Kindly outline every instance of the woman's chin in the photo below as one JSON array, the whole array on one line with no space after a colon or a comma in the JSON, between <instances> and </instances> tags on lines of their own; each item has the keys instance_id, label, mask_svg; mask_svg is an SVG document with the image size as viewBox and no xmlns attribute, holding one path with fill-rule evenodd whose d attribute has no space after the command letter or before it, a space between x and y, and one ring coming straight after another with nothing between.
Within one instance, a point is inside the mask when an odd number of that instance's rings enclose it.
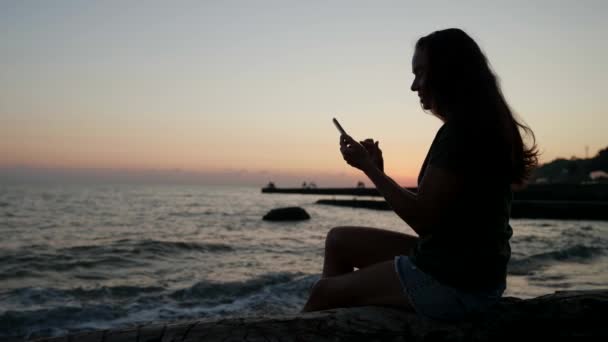
<instances>
[{"instance_id":1,"label":"woman's chin","mask_svg":"<svg viewBox=\"0 0 608 342\"><path fill-rule=\"evenodd\" d=\"M427 103L426 101L425 101L421 98L419 102L420 102L420 103L423 108L423 109L428 110L430 109L430 107Z\"/></svg>"}]
</instances>

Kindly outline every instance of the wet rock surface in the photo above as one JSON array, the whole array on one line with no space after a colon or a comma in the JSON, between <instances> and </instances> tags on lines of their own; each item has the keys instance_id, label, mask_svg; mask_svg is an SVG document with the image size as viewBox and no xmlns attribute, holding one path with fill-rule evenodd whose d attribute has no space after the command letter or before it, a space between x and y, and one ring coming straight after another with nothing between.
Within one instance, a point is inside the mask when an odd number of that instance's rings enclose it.
<instances>
[{"instance_id":1,"label":"wet rock surface","mask_svg":"<svg viewBox=\"0 0 608 342\"><path fill-rule=\"evenodd\" d=\"M525 338L548 338L561 337L572 338L591 337L595 340L604 340L608 335L608 326L605 318L608 311L608 289L602 290L557 292L553 294L525 300L511 297L506 297L488 313L459 323L443 323L420 318L416 314L400 310L381 307L365 307L336 309L310 313L280 316L232 318L226 319L192 321L168 324L152 323L130 329L97 331L39 340L51 342L66 341L103 341L107 342L130 341L136 342L201 341L514 341Z\"/></svg>"}]
</instances>

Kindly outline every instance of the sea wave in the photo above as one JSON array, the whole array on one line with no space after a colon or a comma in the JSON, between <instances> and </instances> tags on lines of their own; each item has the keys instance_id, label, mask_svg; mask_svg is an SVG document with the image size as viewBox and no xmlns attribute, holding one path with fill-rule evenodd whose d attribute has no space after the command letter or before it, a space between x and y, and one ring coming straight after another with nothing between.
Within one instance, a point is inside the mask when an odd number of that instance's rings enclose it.
<instances>
[{"instance_id":1,"label":"sea wave","mask_svg":"<svg viewBox=\"0 0 608 342\"><path fill-rule=\"evenodd\" d=\"M95 245L75 246L58 250L63 254L93 254L110 252L113 253L135 254L150 253L169 253L174 254L177 252L189 251L206 252L212 252L233 251L232 247L228 245L216 243L212 243L184 241L168 241L148 239L139 240L129 239L122 239L114 242L108 245Z\"/></svg>"},{"instance_id":2,"label":"sea wave","mask_svg":"<svg viewBox=\"0 0 608 342\"><path fill-rule=\"evenodd\" d=\"M173 290L161 287L116 286L89 289L77 288L73 289L31 288L13 290L1 296L2 300L13 302L18 301L36 309L18 311L10 310L0 313L0 337L22 337L55 336L68 333L130 325L152 321L161 321L215 317L228 317L232 315L263 314L272 314L294 312L301 307L302 295L317 276L306 276L300 273L290 273L280 272L266 274L240 282L220 282L200 281L189 287Z\"/></svg>"},{"instance_id":3,"label":"sea wave","mask_svg":"<svg viewBox=\"0 0 608 342\"><path fill-rule=\"evenodd\" d=\"M216 243L174 241L166 241L147 239L142 240L122 239L106 245L91 245L75 246L57 249L39 245L10 250L0 251L0 279L7 279L24 272L49 271L68 271L80 268L85 268L89 269L97 267L107 268L112 267L119 267L124 268L128 267L143 266L152 260L167 256L175 257L181 253L219 253L233 251L233 247L225 244Z\"/></svg>"},{"instance_id":4,"label":"sea wave","mask_svg":"<svg viewBox=\"0 0 608 342\"><path fill-rule=\"evenodd\" d=\"M117 286L105 286L94 288L84 288L80 287L69 289L43 288L38 287L32 288L21 288L12 290L2 295L2 298L25 305L43 305L52 302L69 302L73 301L80 302L80 301L117 300L125 298L129 299L151 294L162 293L166 288L153 286L138 286L121 285Z\"/></svg>"},{"instance_id":5,"label":"sea wave","mask_svg":"<svg viewBox=\"0 0 608 342\"><path fill-rule=\"evenodd\" d=\"M255 278L240 282L230 282L220 283L204 281L198 282L189 288L175 291L169 297L179 301L198 301L203 300L207 303L221 303L232 300L235 298L245 296L268 286L281 283L285 283L290 281L300 274L286 273L271 273Z\"/></svg>"},{"instance_id":6,"label":"sea wave","mask_svg":"<svg viewBox=\"0 0 608 342\"><path fill-rule=\"evenodd\" d=\"M44 253L26 256L22 254L18 255L5 255L0 258L0 261L6 262L0 268L0 279L5 279L10 276L16 274L16 271L23 271L29 273L34 273L38 271L68 271L80 268L85 268L89 269L97 267L125 267L141 265L141 261L132 259L125 256L107 254L96 255L92 254L85 257L72 255L60 254L47 254Z\"/></svg>"},{"instance_id":7,"label":"sea wave","mask_svg":"<svg viewBox=\"0 0 608 342\"><path fill-rule=\"evenodd\" d=\"M577 262L582 263L587 262L605 253L606 249L604 248L578 244L567 248L536 254L518 258L513 258L509 264L509 274L514 275L528 275L539 269L550 265L556 262Z\"/></svg>"},{"instance_id":8,"label":"sea wave","mask_svg":"<svg viewBox=\"0 0 608 342\"><path fill-rule=\"evenodd\" d=\"M582 227L570 228L564 230L560 233L563 238L570 240L577 241L604 242L602 238L595 232L592 226L580 226Z\"/></svg>"},{"instance_id":9,"label":"sea wave","mask_svg":"<svg viewBox=\"0 0 608 342\"><path fill-rule=\"evenodd\" d=\"M192 242L176 241L143 240L130 243L134 246L132 247L142 250L157 253L170 253L182 251L211 252L226 252L233 251L233 248L229 245L217 243Z\"/></svg>"},{"instance_id":10,"label":"sea wave","mask_svg":"<svg viewBox=\"0 0 608 342\"><path fill-rule=\"evenodd\" d=\"M208 210L205 211L201 212L182 211L172 212L168 213L168 216L180 217L187 218L192 218L194 217L212 215L213 213L212 211Z\"/></svg>"}]
</instances>

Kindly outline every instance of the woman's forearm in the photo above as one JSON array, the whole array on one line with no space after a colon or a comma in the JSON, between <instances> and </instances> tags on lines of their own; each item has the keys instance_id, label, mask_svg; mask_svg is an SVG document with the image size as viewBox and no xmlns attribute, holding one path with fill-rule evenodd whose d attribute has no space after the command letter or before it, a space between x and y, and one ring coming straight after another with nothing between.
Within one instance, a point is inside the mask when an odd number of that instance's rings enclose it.
<instances>
[{"instance_id":1,"label":"woman's forearm","mask_svg":"<svg viewBox=\"0 0 608 342\"><path fill-rule=\"evenodd\" d=\"M417 194L402 187L377 167L373 166L365 169L365 173L369 179L373 182L379 192L399 217L405 221L419 236L426 235L420 220L423 216L421 213L421 208L418 201Z\"/></svg>"}]
</instances>

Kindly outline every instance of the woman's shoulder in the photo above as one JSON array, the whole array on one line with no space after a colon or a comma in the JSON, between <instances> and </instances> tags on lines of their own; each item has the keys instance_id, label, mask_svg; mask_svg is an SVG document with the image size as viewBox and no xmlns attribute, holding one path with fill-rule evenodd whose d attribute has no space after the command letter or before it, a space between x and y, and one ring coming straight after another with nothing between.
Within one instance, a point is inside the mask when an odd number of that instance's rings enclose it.
<instances>
[{"instance_id":1,"label":"woman's shoulder","mask_svg":"<svg viewBox=\"0 0 608 342\"><path fill-rule=\"evenodd\" d=\"M453 121L446 121L437 132L437 139L438 144L444 143L448 143L455 148L463 148L469 150L473 150L482 153L487 149L494 149L498 142L498 137L495 131L481 125L472 123Z\"/></svg>"},{"instance_id":2,"label":"woman's shoulder","mask_svg":"<svg viewBox=\"0 0 608 342\"><path fill-rule=\"evenodd\" d=\"M451 149L457 149L470 147L470 144L474 142L473 138L473 132L471 129L457 123L445 122L439 129L436 134L435 140L432 142L436 149L442 149L446 148Z\"/></svg>"}]
</instances>

